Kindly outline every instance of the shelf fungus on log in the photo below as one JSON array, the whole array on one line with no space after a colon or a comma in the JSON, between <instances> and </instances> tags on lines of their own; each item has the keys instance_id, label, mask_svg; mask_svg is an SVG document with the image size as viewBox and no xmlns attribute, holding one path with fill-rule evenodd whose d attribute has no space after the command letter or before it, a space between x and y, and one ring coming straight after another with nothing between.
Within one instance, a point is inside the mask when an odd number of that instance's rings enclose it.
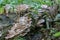
<instances>
[{"instance_id":1,"label":"shelf fungus on log","mask_svg":"<svg viewBox=\"0 0 60 40\"><path fill-rule=\"evenodd\" d=\"M32 23L31 18L26 17L22 16L24 17L20 17L19 22L14 24L12 28L10 29L12 30L8 30L8 33L6 37L4 38L8 39L13 37L17 35L24 36L30 31L31 21Z\"/></svg>"},{"instance_id":2,"label":"shelf fungus on log","mask_svg":"<svg viewBox=\"0 0 60 40\"><path fill-rule=\"evenodd\" d=\"M29 11L31 7L30 6L25 4L20 4L22 5L18 5L15 7L16 11L19 15L24 13L25 12L29 12Z\"/></svg>"}]
</instances>

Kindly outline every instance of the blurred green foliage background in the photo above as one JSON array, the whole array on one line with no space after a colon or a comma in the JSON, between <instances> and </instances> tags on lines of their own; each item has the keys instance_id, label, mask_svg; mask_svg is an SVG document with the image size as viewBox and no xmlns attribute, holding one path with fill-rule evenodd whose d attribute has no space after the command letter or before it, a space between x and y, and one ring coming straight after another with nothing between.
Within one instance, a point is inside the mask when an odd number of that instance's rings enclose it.
<instances>
[{"instance_id":1,"label":"blurred green foliage background","mask_svg":"<svg viewBox=\"0 0 60 40\"><path fill-rule=\"evenodd\" d=\"M52 6L52 4L51 0L0 0L0 13L3 13L3 7L7 4L13 5L22 4L27 4L35 8L36 9L41 8L39 7L43 4L46 4L50 6L51 4Z\"/></svg>"},{"instance_id":2,"label":"blurred green foliage background","mask_svg":"<svg viewBox=\"0 0 60 40\"><path fill-rule=\"evenodd\" d=\"M43 4L47 4L45 5L51 6L53 2L54 1L55 1L58 5L59 4L60 0L54 0L53 1L49 0L0 0L0 13L3 13L3 6L5 6L7 4L14 5L21 4L25 3L23 4L27 4L35 8L36 9L41 8L39 7Z\"/></svg>"}]
</instances>

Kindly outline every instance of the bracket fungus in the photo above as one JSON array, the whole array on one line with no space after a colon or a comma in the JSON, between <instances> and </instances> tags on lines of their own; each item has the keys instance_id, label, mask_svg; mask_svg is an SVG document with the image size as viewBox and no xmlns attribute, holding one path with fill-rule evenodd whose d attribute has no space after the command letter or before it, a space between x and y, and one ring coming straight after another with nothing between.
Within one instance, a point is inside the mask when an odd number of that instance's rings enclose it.
<instances>
[{"instance_id":1,"label":"bracket fungus","mask_svg":"<svg viewBox=\"0 0 60 40\"><path fill-rule=\"evenodd\" d=\"M12 28L10 29L12 30L8 30L8 33L6 37L4 38L8 39L13 37L19 34L21 35L19 36L23 36L27 34L30 30L31 23L31 21L32 23L31 18L26 17L22 16L24 17L20 17L19 22L14 24Z\"/></svg>"},{"instance_id":2,"label":"bracket fungus","mask_svg":"<svg viewBox=\"0 0 60 40\"><path fill-rule=\"evenodd\" d=\"M22 15L23 14L25 14L23 13L27 11L28 13L31 7L30 6L25 4L20 4L22 5L17 5L15 8L17 15L19 14L20 17L20 13Z\"/></svg>"}]
</instances>

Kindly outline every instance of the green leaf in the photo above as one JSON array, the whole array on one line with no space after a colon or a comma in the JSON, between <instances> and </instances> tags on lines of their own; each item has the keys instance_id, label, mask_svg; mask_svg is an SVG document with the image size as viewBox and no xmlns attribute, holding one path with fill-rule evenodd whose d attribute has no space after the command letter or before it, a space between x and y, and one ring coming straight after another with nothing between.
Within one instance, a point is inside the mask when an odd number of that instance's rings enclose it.
<instances>
[{"instance_id":1,"label":"green leaf","mask_svg":"<svg viewBox=\"0 0 60 40\"><path fill-rule=\"evenodd\" d=\"M60 37L60 32L56 32L58 33L53 34L54 37Z\"/></svg>"}]
</instances>

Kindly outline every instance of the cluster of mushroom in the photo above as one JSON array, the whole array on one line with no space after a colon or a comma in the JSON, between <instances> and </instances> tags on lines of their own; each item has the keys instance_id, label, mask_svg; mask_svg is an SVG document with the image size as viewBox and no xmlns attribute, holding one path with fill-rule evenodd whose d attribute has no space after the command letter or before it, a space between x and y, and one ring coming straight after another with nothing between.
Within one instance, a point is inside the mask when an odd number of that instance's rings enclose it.
<instances>
[{"instance_id":1,"label":"cluster of mushroom","mask_svg":"<svg viewBox=\"0 0 60 40\"><path fill-rule=\"evenodd\" d=\"M17 17L19 15L20 17L20 14L25 13L23 12L29 11L30 7L29 5L23 4L18 5L14 6L10 5L11 4L6 4L4 7L4 11L6 14L7 17L9 13L9 11L10 13L12 8L12 13L14 13L18 14Z\"/></svg>"},{"instance_id":2,"label":"cluster of mushroom","mask_svg":"<svg viewBox=\"0 0 60 40\"><path fill-rule=\"evenodd\" d=\"M15 20L19 20L17 22L13 24L12 28L9 30L8 29L8 33L5 38L8 39L13 37L17 35L23 36L27 34L30 30L31 22L32 22L30 17L27 16L25 14L27 14L24 12L29 11L30 7L29 5L23 4L17 5L14 7L13 8L10 4L6 4L6 6L4 8L6 15L7 16L9 16L9 13L11 9L13 9L12 12L17 14L18 18ZM26 16L22 16L21 16L19 15L24 14Z\"/></svg>"},{"instance_id":3,"label":"cluster of mushroom","mask_svg":"<svg viewBox=\"0 0 60 40\"><path fill-rule=\"evenodd\" d=\"M13 37L19 34L21 36L23 36L27 34L30 30L31 23L32 21L30 20L32 19L24 16L19 18L19 22L14 24L12 28L10 29L12 30L8 30L8 33L6 37L4 38L8 39Z\"/></svg>"}]
</instances>

